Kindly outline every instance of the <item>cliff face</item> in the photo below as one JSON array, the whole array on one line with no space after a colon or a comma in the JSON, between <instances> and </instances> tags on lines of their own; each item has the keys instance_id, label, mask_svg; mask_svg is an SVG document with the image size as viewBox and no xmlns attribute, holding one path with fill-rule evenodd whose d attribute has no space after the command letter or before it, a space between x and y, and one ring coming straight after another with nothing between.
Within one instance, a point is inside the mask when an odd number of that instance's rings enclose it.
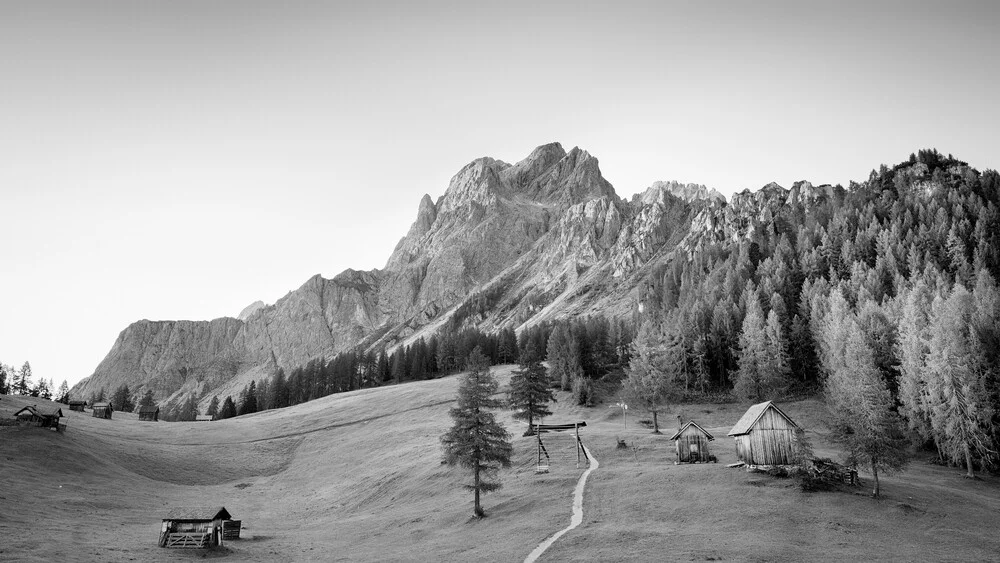
<instances>
[{"instance_id":1,"label":"cliff face","mask_svg":"<svg viewBox=\"0 0 1000 563\"><path fill-rule=\"evenodd\" d=\"M364 272L348 270L329 280L317 275L272 305L252 304L236 320L139 322L125 329L95 373L71 391L84 397L104 386L107 392L126 382L136 394L152 388L156 397L174 403L196 392L205 402L216 392L241 388L249 379L264 377L280 367L288 371L312 359L360 346L371 348L396 346L429 334L465 300L482 292L490 292L493 308L465 322L487 330L510 326L516 328L563 316L597 313L621 316L633 313L638 285L653 264L669 259L694 223L710 225L698 236L733 236L719 217L730 210L718 193L699 185L659 182L626 203L600 173L598 160L578 147L567 152L557 142L538 147L516 165L482 157L461 168L437 202L425 195L419 203L416 219L381 269ZM739 215L754 204L741 202Z\"/></svg>"}]
</instances>

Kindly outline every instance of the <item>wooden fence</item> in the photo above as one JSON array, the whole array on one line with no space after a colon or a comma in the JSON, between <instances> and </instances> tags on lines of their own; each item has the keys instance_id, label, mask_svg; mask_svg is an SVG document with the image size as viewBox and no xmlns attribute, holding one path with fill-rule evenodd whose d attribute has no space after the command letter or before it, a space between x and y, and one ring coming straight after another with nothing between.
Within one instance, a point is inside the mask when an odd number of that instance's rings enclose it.
<instances>
[{"instance_id":1,"label":"wooden fence","mask_svg":"<svg viewBox=\"0 0 1000 563\"><path fill-rule=\"evenodd\" d=\"M190 532L188 533L167 533L165 540L165 547L170 548L201 548L208 547L211 543L212 533Z\"/></svg>"}]
</instances>

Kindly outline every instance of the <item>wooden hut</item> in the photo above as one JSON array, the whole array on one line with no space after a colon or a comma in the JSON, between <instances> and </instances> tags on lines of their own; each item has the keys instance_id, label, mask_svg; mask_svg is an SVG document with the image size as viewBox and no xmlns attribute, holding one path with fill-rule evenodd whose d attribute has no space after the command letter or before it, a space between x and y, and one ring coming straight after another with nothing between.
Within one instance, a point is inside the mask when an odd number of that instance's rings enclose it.
<instances>
[{"instance_id":1,"label":"wooden hut","mask_svg":"<svg viewBox=\"0 0 1000 563\"><path fill-rule=\"evenodd\" d=\"M710 454L709 447L709 442L714 441L714 437L694 421L690 421L685 424L669 439L675 442L678 463L693 463L715 461L715 457Z\"/></svg>"},{"instance_id":2,"label":"wooden hut","mask_svg":"<svg viewBox=\"0 0 1000 563\"><path fill-rule=\"evenodd\" d=\"M195 420L195 421L200 422L213 421L215 416L211 415L196 415Z\"/></svg>"},{"instance_id":3,"label":"wooden hut","mask_svg":"<svg viewBox=\"0 0 1000 563\"><path fill-rule=\"evenodd\" d=\"M99 418L112 419L113 408L111 404L106 402L102 402L100 403L94 403L92 407L92 416Z\"/></svg>"},{"instance_id":4,"label":"wooden hut","mask_svg":"<svg viewBox=\"0 0 1000 563\"><path fill-rule=\"evenodd\" d=\"M200 508L180 509L172 511L163 519L159 541L159 547L194 548L204 548L222 545L224 524L227 520L231 520L231 516L224 507L211 507L209 508Z\"/></svg>"},{"instance_id":5,"label":"wooden hut","mask_svg":"<svg viewBox=\"0 0 1000 563\"><path fill-rule=\"evenodd\" d=\"M87 404L86 401L69 401L68 405L70 410L80 412L84 412Z\"/></svg>"},{"instance_id":6,"label":"wooden hut","mask_svg":"<svg viewBox=\"0 0 1000 563\"><path fill-rule=\"evenodd\" d=\"M795 451L796 435L800 428L780 409L770 401L751 406L727 435L734 437L738 459L748 465L789 465L797 462Z\"/></svg>"},{"instance_id":7,"label":"wooden hut","mask_svg":"<svg viewBox=\"0 0 1000 563\"><path fill-rule=\"evenodd\" d=\"M59 423L63 415L60 407L44 408L40 408L35 405L27 406L16 412L14 416L20 422L24 424L30 424L55 430L64 430L66 426Z\"/></svg>"},{"instance_id":8,"label":"wooden hut","mask_svg":"<svg viewBox=\"0 0 1000 563\"><path fill-rule=\"evenodd\" d=\"M138 416L140 421L158 421L159 407L154 405L150 406L140 406L138 412Z\"/></svg>"}]
</instances>

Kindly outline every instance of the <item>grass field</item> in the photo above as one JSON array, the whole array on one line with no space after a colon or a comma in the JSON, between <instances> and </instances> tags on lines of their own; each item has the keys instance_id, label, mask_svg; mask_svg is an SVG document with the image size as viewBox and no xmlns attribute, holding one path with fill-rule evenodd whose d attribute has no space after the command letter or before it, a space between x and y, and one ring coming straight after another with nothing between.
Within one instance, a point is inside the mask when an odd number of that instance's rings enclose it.
<instances>
[{"instance_id":1,"label":"grass field","mask_svg":"<svg viewBox=\"0 0 1000 563\"><path fill-rule=\"evenodd\" d=\"M483 498L488 518L474 521L465 472L442 464L438 438L450 425L447 411L453 400L458 378L450 378L340 394L293 407L210 423L148 423L124 412L107 421L69 410L67 433L0 425L0 561L180 561L221 558L234 561L521 561L540 542L569 523L573 488L581 472L570 435L545 436L552 461L550 474L535 475L535 439L521 437L524 426L502 415L514 437L515 465L503 474L504 489ZM868 498L870 478L855 492L801 492L792 481L725 467L736 459L733 443L725 435L746 405L685 405L660 417L672 428L677 414L697 421L715 435L718 464L674 465L669 433L654 436L631 416L624 430L620 412L603 405L592 408L570 406L562 395L549 422L588 421L581 435L600 463L586 487L583 524L557 541L539 561L838 561L883 560L986 561L1000 559L1000 482L993 476L970 482L959 471L915 460L905 473L883 479L883 500ZM223 505L244 524L243 538L215 551L162 549L156 546L161 519L170 507ZM826 435L824 404L812 399L781 404L784 411L808 431L818 455L837 456ZM29 397L1 396L0 418L8 418L24 405L45 403ZM511 367L494 368L502 383L508 381ZM616 450L619 436L633 448Z\"/></svg>"}]
</instances>

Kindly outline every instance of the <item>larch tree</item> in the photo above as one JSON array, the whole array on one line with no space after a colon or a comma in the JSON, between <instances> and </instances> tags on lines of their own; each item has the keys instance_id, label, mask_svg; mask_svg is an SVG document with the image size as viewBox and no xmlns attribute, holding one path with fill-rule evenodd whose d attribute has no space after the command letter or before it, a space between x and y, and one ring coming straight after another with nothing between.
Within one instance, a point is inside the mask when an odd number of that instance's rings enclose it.
<instances>
[{"instance_id":1,"label":"larch tree","mask_svg":"<svg viewBox=\"0 0 1000 563\"><path fill-rule=\"evenodd\" d=\"M769 334L759 301L755 298L747 298L747 312L745 316L739 341L738 371L734 387L736 395L746 400L757 402L774 398L786 388L788 383L788 362L785 342L775 314L774 324Z\"/></svg>"},{"instance_id":2,"label":"larch tree","mask_svg":"<svg viewBox=\"0 0 1000 563\"><path fill-rule=\"evenodd\" d=\"M69 400L69 388L68 384L65 379L60 385L58 389L56 401L64 404L68 404Z\"/></svg>"},{"instance_id":3,"label":"larch tree","mask_svg":"<svg viewBox=\"0 0 1000 563\"><path fill-rule=\"evenodd\" d=\"M925 440L933 440L935 444L939 443L932 428L928 385L927 358L929 351L931 310L933 298L925 283L919 279L906 295L899 324L899 338L897 342L897 352L900 362L899 398L901 414L905 417L911 430L915 431Z\"/></svg>"},{"instance_id":4,"label":"larch tree","mask_svg":"<svg viewBox=\"0 0 1000 563\"><path fill-rule=\"evenodd\" d=\"M23 395L28 395L32 388L31 382L32 372L29 361L25 361L18 375L15 379L15 388L16 394Z\"/></svg>"},{"instance_id":5,"label":"larch tree","mask_svg":"<svg viewBox=\"0 0 1000 563\"><path fill-rule=\"evenodd\" d=\"M152 389L147 389L143 395L139 402L139 407L149 407L155 405L154 395ZM217 405L217 398L216 403Z\"/></svg>"},{"instance_id":6,"label":"larch tree","mask_svg":"<svg viewBox=\"0 0 1000 563\"><path fill-rule=\"evenodd\" d=\"M974 307L973 296L960 284L956 284L946 301L939 297L935 301L944 301L935 308L927 364L930 380L931 421L933 429L943 442L944 451L954 460L963 459L967 470L966 477L975 479L973 453L988 453L987 436L983 423L988 411L983 375L976 365L971 330Z\"/></svg>"},{"instance_id":7,"label":"larch tree","mask_svg":"<svg viewBox=\"0 0 1000 563\"><path fill-rule=\"evenodd\" d=\"M665 409L670 402L678 398L685 354L680 337L667 331L663 325L647 320L641 326L631 346L631 358L626 372L627 376L623 383L623 392L626 402L651 414L653 418L653 433L659 434L658 414Z\"/></svg>"},{"instance_id":8,"label":"larch tree","mask_svg":"<svg viewBox=\"0 0 1000 563\"><path fill-rule=\"evenodd\" d=\"M894 401L876 364L873 353L858 325L852 318L847 321L849 327L843 362L825 381L826 398L834 417L832 427L834 439L844 445L847 464L865 466L871 470L874 484L872 494L875 498L880 495L879 474L902 470L908 460L907 444L903 430L903 422L894 409Z\"/></svg>"},{"instance_id":9,"label":"larch tree","mask_svg":"<svg viewBox=\"0 0 1000 563\"><path fill-rule=\"evenodd\" d=\"M575 380L583 376L578 344L566 325L561 324L555 328L550 336L547 346L550 375L563 391L570 391Z\"/></svg>"},{"instance_id":10,"label":"larch tree","mask_svg":"<svg viewBox=\"0 0 1000 563\"><path fill-rule=\"evenodd\" d=\"M533 343L529 342L521 356L520 369L514 371L511 378L508 394L508 403L514 410L513 418L527 421L528 427L524 435L533 435L534 431L533 426L535 420L552 414L547 405L555 399L549 384L545 366L541 362Z\"/></svg>"},{"instance_id":11,"label":"larch tree","mask_svg":"<svg viewBox=\"0 0 1000 563\"><path fill-rule=\"evenodd\" d=\"M489 370L488 361L477 346L469 356L468 363L469 372L461 379L457 394L457 405L448 412L455 423L441 438L445 463L472 469L473 483L464 487L474 492L474 517L479 518L486 516L480 502L480 494L499 490L502 485L498 477L500 467L510 467L512 450L509 433L496 419L491 409L502 408L502 402L494 396L498 390L498 383Z\"/></svg>"},{"instance_id":12,"label":"larch tree","mask_svg":"<svg viewBox=\"0 0 1000 563\"><path fill-rule=\"evenodd\" d=\"M236 406L231 396L227 396L223 403L221 408L219 412L218 419L225 419L235 417L237 413L236 410Z\"/></svg>"},{"instance_id":13,"label":"larch tree","mask_svg":"<svg viewBox=\"0 0 1000 563\"><path fill-rule=\"evenodd\" d=\"M212 416L214 419L219 414L220 402L217 395L212 398L205 414Z\"/></svg>"}]
</instances>

